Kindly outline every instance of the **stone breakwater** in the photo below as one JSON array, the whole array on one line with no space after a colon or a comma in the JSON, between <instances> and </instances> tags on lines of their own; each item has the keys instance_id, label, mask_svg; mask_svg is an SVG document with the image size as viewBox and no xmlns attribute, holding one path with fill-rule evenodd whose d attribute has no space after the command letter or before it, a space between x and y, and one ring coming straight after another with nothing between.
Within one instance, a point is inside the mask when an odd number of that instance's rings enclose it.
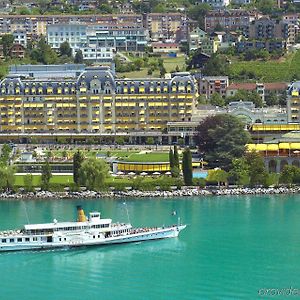
<instances>
[{"instance_id":1,"label":"stone breakwater","mask_svg":"<svg viewBox=\"0 0 300 300\"><path fill-rule=\"evenodd\" d=\"M162 197L166 198L171 197L182 197L205 196L240 195L285 194L291 194L300 193L300 187L293 187L291 188L283 187L277 188L241 188L207 189L188 188L169 191L140 191L136 190L124 191L98 192L92 191L70 192L69 191L63 192L51 192L45 191L22 193L14 193L6 192L0 193L0 199L75 199L73 198L82 199L112 198L123 198L128 197L132 198L157 197Z\"/></svg>"}]
</instances>

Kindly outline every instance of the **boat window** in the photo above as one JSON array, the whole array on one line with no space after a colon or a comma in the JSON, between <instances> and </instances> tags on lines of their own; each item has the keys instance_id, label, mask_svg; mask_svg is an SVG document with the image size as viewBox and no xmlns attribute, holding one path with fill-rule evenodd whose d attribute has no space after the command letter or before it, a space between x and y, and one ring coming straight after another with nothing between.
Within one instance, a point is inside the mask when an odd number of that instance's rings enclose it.
<instances>
[{"instance_id":1,"label":"boat window","mask_svg":"<svg viewBox=\"0 0 300 300\"><path fill-rule=\"evenodd\" d=\"M37 241L37 237L33 237L33 241Z\"/></svg>"},{"instance_id":2,"label":"boat window","mask_svg":"<svg viewBox=\"0 0 300 300\"><path fill-rule=\"evenodd\" d=\"M13 243L14 241L14 239L10 239L10 242Z\"/></svg>"},{"instance_id":3,"label":"boat window","mask_svg":"<svg viewBox=\"0 0 300 300\"><path fill-rule=\"evenodd\" d=\"M2 243L6 243L6 239L2 239Z\"/></svg>"},{"instance_id":4,"label":"boat window","mask_svg":"<svg viewBox=\"0 0 300 300\"><path fill-rule=\"evenodd\" d=\"M22 238L18 238L17 241L18 242L22 242Z\"/></svg>"},{"instance_id":5,"label":"boat window","mask_svg":"<svg viewBox=\"0 0 300 300\"><path fill-rule=\"evenodd\" d=\"M30 241L30 238L25 238L25 241L28 242Z\"/></svg>"}]
</instances>

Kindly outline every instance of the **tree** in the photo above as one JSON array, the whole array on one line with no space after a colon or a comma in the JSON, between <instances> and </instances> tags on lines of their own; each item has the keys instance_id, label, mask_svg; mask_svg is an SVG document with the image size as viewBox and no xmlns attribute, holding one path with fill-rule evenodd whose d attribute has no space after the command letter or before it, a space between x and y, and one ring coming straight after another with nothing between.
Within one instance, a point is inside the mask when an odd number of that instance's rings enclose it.
<instances>
[{"instance_id":1,"label":"tree","mask_svg":"<svg viewBox=\"0 0 300 300\"><path fill-rule=\"evenodd\" d=\"M174 154L172 148L170 148L169 153L169 157L170 169L171 171L174 166Z\"/></svg>"},{"instance_id":2,"label":"tree","mask_svg":"<svg viewBox=\"0 0 300 300\"><path fill-rule=\"evenodd\" d=\"M139 58L140 59L136 59L134 62L134 63L136 70L139 70L137 71L141 70L142 66L143 68L144 63L143 59Z\"/></svg>"},{"instance_id":3,"label":"tree","mask_svg":"<svg viewBox=\"0 0 300 300\"><path fill-rule=\"evenodd\" d=\"M237 117L226 114L221 114L208 117L201 122L196 129L195 140L199 152L204 154L205 160L209 163L210 167L218 167L226 171L230 169L231 167L232 160L243 156L246 144L250 141L250 136L248 132L244 130L244 125Z\"/></svg>"},{"instance_id":4,"label":"tree","mask_svg":"<svg viewBox=\"0 0 300 300\"><path fill-rule=\"evenodd\" d=\"M125 143L124 137L120 136L121 137L116 137L116 138L115 140L116 144L120 145L124 145Z\"/></svg>"},{"instance_id":5,"label":"tree","mask_svg":"<svg viewBox=\"0 0 300 300\"><path fill-rule=\"evenodd\" d=\"M217 54L213 54L210 58L204 65L203 70L203 74L209 76L213 76L228 75L229 73L229 63L226 57L222 55Z\"/></svg>"},{"instance_id":6,"label":"tree","mask_svg":"<svg viewBox=\"0 0 300 300\"><path fill-rule=\"evenodd\" d=\"M24 187L26 192L32 192L33 190L33 175L31 174L26 174L24 177Z\"/></svg>"},{"instance_id":7,"label":"tree","mask_svg":"<svg viewBox=\"0 0 300 300\"><path fill-rule=\"evenodd\" d=\"M193 178L192 161L192 157L190 149L187 146L183 152L182 164L183 176L185 185L187 185L189 186L193 184Z\"/></svg>"},{"instance_id":8,"label":"tree","mask_svg":"<svg viewBox=\"0 0 300 300\"><path fill-rule=\"evenodd\" d=\"M279 104L279 100L278 97L275 92L271 91L266 97L265 95L265 101L268 107L269 106L274 106Z\"/></svg>"},{"instance_id":9,"label":"tree","mask_svg":"<svg viewBox=\"0 0 300 300\"><path fill-rule=\"evenodd\" d=\"M217 22L216 28L215 26L214 31L224 31L224 29L219 22L218 24Z\"/></svg>"},{"instance_id":10,"label":"tree","mask_svg":"<svg viewBox=\"0 0 300 300\"><path fill-rule=\"evenodd\" d=\"M76 64L82 64L83 62L83 55L81 50L78 50L75 55L74 62Z\"/></svg>"},{"instance_id":11,"label":"tree","mask_svg":"<svg viewBox=\"0 0 300 300\"><path fill-rule=\"evenodd\" d=\"M225 101L224 98L218 93L216 92L212 94L210 98L210 103L215 106L223 107L225 105Z\"/></svg>"},{"instance_id":12,"label":"tree","mask_svg":"<svg viewBox=\"0 0 300 300\"><path fill-rule=\"evenodd\" d=\"M48 1L46 0L38 0L37 3L39 9L39 13L42 15L48 10L50 5Z\"/></svg>"},{"instance_id":13,"label":"tree","mask_svg":"<svg viewBox=\"0 0 300 300\"><path fill-rule=\"evenodd\" d=\"M164 66L161 66L160 69L160 76L161 78L164 77L165 73L166 75L166 70Z\"/></svg>"},{"instance_id":14,"label":"tree","mask_svg":"<svg viewBox=\"0 0 300 300\"><path fill-rule=\"evenodd\" d=\"M236 159L233 159L232 163L232 167L229 173L230 179L232 182L240 186L244 186L249 185L250 180L249 175L249 167L244 157Z\"/></svg>"},{"instance_id":15,"label":"tree","mask_svg":"<svg viewBox=\"0 0 300 300\"><path fill-rule=\"evenodd\" d=\"M274 7L275 1L273 0L256 0L255 3L255 5L258 10L259 11L266 15L271 14L274 12Z\"/></svg>"},{"instance_id":16,"label":"tree","mask_svg":"<svg viewBox=\"0 0 300 300\"><path fill-rule=\"evenodd\" d=\"M57 59L58 60L56 52L47 44L45 38L42 37L39 41L36 48L31 51L30 56L31 59L36 61L40 63L47 64L52 64L57 63Z\"/></svg>"},{"instance_id":17,"label":"tree","mask_svg":"<svg viewBox=\"0 0 300 300\"><path fill-rule=\"evenodd\" d=\"M1 166L0 169L0 188L2 189L6 189L10 190L14 187L15 175L15 169L11 166Z\"/></svg>"},{"instance_id":18,"label":"tree","mask_svg":"<svg viewBox=\"0 0 300 300\"><path fill-rule=\"evenodd\" d=\"M12 149L10 145L6 144L4 144L1 149L0 162L3 165L8 165L10 156L12 151Z\"/></svg>"},{"instance_id":19,"label":"tree","mask_svg":"<svg viewBox=\"0 0 300 300\"><path fill-rule=\"evenodd\" d=\"M249 170L250 186L265 185L266 185L267 173L264 163L263 158L257 153L253 151L254 152L249 152L245 154L245 157L247 165L249 166Z\"/></svg>"},{"instance_id":20,"label":"tree","mask_svg":"<svg viewBox=\"0 0 300 300\"><path fill-rule=\"evenodd\" d=\"M1 40L1 44L3 47L3 55L6 57L10 56L9 55L10 50L14 42L14 36L11 34L6 34L2 36Z\"/></svg>"},{"instance_id":21,"label":"tree","mask_svg":"<svg viewBox=\"0 0 300 300\"><path fill-rule=\"evenodd\" d=\"M90 190L99 190L104 187L105 183L105 180L108 176L108 167L105 161L101 159L91 158L84 160L79 170L79 180L80 184L84 185Z\"/></svg>"},{"instance_id":22,"label":"tree","mask_svg":"<svg viewBox=\"0 0 300 300\"><path fill-rule=\"evenodd\" d=\"M42 167L41 184L41 186L43 190L47 190L49 187L50 180L52 176L50 164L49 165L48 159Z\"/></svg>"},{"instance_id":23,"label":"tree","mask_svg":"<svg viewBox=\"0 0 300 300\"><path fill-rule=\"evenodd\" d=\"M225 98L227 104L234 101L250 101L254 103L256 107L263 107L263 101L261 97L256 91L252 91L238 90L234 96L227 97L226 100Z\"/></svg>"},{"instance_id":24,"label":"tree","mask_svg":"<svg viewBox=\"0 0 300 300\"><path fill-rule=\"evenodd\" d=\"M109 5L105 3L101 4L98 8L100 13L105 14L112 14L113 12L113 10L110 5Z\"/></svg>"},{"instance_id":25,"label":"tree","mask_svg":"<svg viewBox=\"0 0 300 300\"><path fill-rule=\"evenodd\" d=\"M225 171L220 169L216 169L214 170L209 170L208 174L207 181L212 182L217 182L218 184L219 187L221 183L227 183L228 177L228 173Z\"/></svg>"},{"instance_id":26,"label":"tree","mask_svg":"<svg viewBox=\"0 0 300 300\"><path fill-rule=\"evenodd\" d=\"M154 145L155 142L153 137L148 137L146 140L146 144L149 145Z\"/></svg>"},{"instance_id":27,"label":"tree","mask_svg":"<svg viewBox=\"0 0 300 300\"><path fill-rule=\"evenodd\" d=\"M176 145L174 145L174 166L179 167L179 157L178 150Z\"/></svg>"},{"instance_id":28,"label":"tree","mask_svg":"<svg viewBox=\"0 0 300 300\"><path fill-rule=\"evenodd\" d=\"M59 51L61 56L65 56L64 55L68 57L72 57L72 48L71 48L69 43L66 41L64 42L60 45Z\"/></svg>"},{"instance_id":29,"label":"tree","mask_svg":"<svg viewBox=\"0 0 300 300\"><path fill-rule=\"evenodd\" d=\"M188 15L191 19L196 20L197 20L199 27L203 29L205 28L205 16L210 9L211 11L211 9L210 5L209 5L205 3L205 4L194 5L190 7L190 8L188 11Z\"/></svg>"},{"instance_id":30,"label":"tree","mask_svg":"<svg viewBox=\"0 0 300 300\"><path fill-rule=\"evenodd\" d=\"M73 156L73 179L74 183L78 185L79 183L79 170L84 160L84 157L82 153L78 150Z\"/></svg>"},{"instance_id":31,"label":"tree","mask_svg":"<svg viewBox=\"0 0 300 300\"><path fill-rule=\"evenodd\" d=\"M280 175L280 182L286 184L290 185L297 182L300 178L300 170L298 167L290 165L285 165Z\"/></svg>"},{"instance_id":32,"label":"tree","mask_svg":"<svg viewBox=\"0 0 300 300\"><path fill-rule=\"evenodd\" d=\"M180 169L179 160L178 150L176 145L174 145L173 158L173 167L171 167L172 178L173 177L179 177L180 173Z\"/></svg>"}]
</instances>

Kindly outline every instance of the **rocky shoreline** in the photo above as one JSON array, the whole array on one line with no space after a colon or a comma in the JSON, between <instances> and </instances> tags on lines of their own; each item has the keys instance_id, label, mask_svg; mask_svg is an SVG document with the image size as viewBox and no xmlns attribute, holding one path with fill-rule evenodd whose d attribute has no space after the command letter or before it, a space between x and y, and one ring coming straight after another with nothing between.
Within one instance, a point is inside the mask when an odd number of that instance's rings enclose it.
<instances>
[{"instance_id":1,"label":"rocky shoreline","mask_svg":"<svg viewBox=\"0 0 300 300\"><path fill-rule=\"evenodd\" d=\"M300 187L294 187L290 188L286 187L279 187L277 188L233 188L211 189L188 188L169 191L140 191L136 190L124 191L99 192L89 191L71 192L67 191L63 192L53 192L43 191L23 193L14 193L6 192L0 193L0 200L13 199L11 200L34 199L88 199L111 198L141 198L158 197L162 198L179 197L211 196L234 195L257 195L280 194L295 194L300 193Z\"/></svg>"}]
</instances>

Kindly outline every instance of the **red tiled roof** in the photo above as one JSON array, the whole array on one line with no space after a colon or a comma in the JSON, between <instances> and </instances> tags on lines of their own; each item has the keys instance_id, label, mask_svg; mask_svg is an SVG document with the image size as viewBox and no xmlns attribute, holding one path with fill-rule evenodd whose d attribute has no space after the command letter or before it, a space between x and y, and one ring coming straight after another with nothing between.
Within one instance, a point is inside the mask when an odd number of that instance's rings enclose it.
<instances>
[{"instance_id":1,"label":"red tiled roof","mask_svg":"<svg viewBox=\"0 0 300 300\"><path fill-rule=\"evenodd\" d=\"M156 47L173 47L171 48L175 47L177 47L180 46L176 43L167 43L155 42L151 44L153 45L151 46Z\"/></svg>"},{"instance_id":2,"label":"red tiled roof","mask_svg":"<svg viewBox=\"0 0 300 300\"><path fill-rule=\"evenodd\" d=\"M227 88L227 90L255 90L256 88L256 83L232 83L234 84L230 84Z\"/></svg>"},{"instance_id":3,"label":"red tiled roof","mask_svg":"<svg viewBox=\"0 0 300 300\"><path fill-rule=\"evenodd\" d=\"M286 90L288 87L288 83L280 82L276 82L272 83L265 83L264 85L266 90Z\"/></svg>"},{"instance_id":4,"label":"red tiled roof","mask_svg":"<svg viewBox=\"0 0 300 300\"><path fill-rule=\"evenodd\" d=\"M234 84L230 84L227 88L227 90L255 90L257 85L255 84L257 83L232 83ZM271 83L263 83L265 89L268 90L286 90L288 86L288 83L282 82L275 82Z\"/></svg>"}]
</instances>

